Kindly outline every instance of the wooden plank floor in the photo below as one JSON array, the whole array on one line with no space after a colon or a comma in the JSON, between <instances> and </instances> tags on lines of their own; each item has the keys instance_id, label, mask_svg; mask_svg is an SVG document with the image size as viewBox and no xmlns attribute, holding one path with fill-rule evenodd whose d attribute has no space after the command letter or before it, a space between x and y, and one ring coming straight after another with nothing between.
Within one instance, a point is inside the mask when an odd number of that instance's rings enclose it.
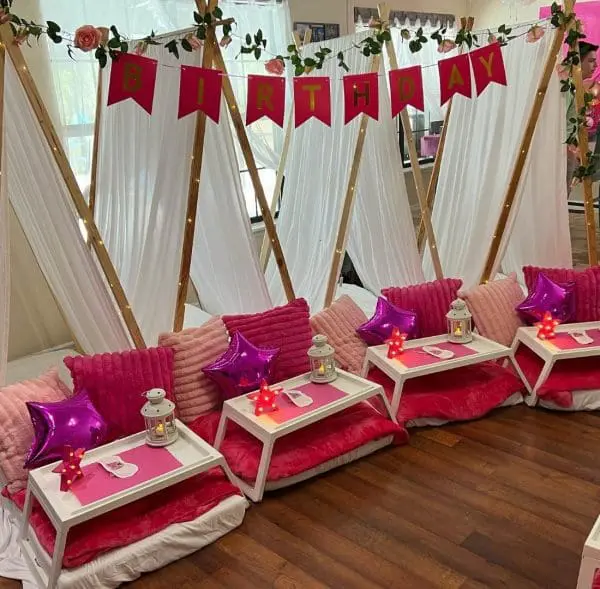
<instances>
[{"instance_id":1,"label":"wooden plank floor","mask_svg":"<svg viewBox=\"0 0 600 589\"><path fill-rule=\"evenodd\" d=\"M193 555L129 585L136 589L296 588L369 589L481 589L485 587L519 589L574 589L582 545L600 510L600 414L559 414L520 406L496 411L483 420L415 431L408 446L390 448L295 487L268 495L263 503L251 507L242 526L214 544ZM11 581L0 581L0 589L15 589L20 585Z\"/></svg>"}]
</instances>

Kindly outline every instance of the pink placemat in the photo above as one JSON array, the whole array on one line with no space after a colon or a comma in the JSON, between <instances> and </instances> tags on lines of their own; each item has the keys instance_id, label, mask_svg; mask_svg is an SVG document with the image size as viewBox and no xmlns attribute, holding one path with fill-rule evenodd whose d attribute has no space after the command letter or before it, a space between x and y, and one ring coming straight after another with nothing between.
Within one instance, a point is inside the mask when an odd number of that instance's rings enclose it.
<instances>
[{"instance_id":1,"label":"pink placemat","mask_svg":"<svg viewBox=\"0 0 600 589\"><path fill-rule=\"evenodd\" d=\"M118 454L123 461L135 464L140 468L135 475L129 478L122 479L109 474L101 465L94 463L84 466L82 470L84 474L83 478L73 483L71 490L80 503L84 506L118 493L177 469L183 464L165 448L153 448L144 444Z\"/></svg>"},{"instance_id":2,"label":"pink placemat","mask_svg":"<svg viewBox=\"0 0 600 589\"><path fill-rule=\"evenodd\" d=\"M301 408L292 403L285 394L280 395L277 399L278 410L272 413L268 414L268 417L277 423L281 424L334 402L346 396L348 394L331 384L318 384L310 383L293 389L302 392L313 399L313 403L309 406Z\"/></svg>"},{"instance_id":3,"label":"pink placemat","mask_svg":"<svg viewBox=\"0 0 600 589\"><path fill-rule=\"evenodd\" d=\"M407 368L416 368L429 365L447 361L434 357L427 353L422 351L422 347L406 349L396 361L401 363ZM478 354L477 351L463 344L456 344L445 342L443 343L435 344L435 346L443 350L451 351L455 354L451 360Z\"/></svg>"},{"instance_id":4,"label":"pink placemat","mask_svg":"<svg viewBox=\"0 0 600 589\"><path fill-rule=\"evenodd\" d=\"M569 350L596 347L600 346L600 330L596 329L589 329L585 331L589 337L593 339L593 343L585 345L580 344L572 337L567 333L562 332L556 334L556 337L547 341L561 350Z\"/></svg>"}]
</instances>

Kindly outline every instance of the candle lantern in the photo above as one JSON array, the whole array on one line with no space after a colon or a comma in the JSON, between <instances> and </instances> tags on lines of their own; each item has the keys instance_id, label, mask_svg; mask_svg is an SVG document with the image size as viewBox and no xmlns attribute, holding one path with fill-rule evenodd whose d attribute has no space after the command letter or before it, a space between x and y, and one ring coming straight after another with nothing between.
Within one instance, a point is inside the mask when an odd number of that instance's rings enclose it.
<instances>
[{"instance_id":1,"label":"candle lantern","mask_svg":"<svg viewBox=\"0 0 600 589\"><path fill-rule=\"evenodd\" d=\"M335 352L334 348L328 344L327 336L321 335L317 335L313 337L313 346L309 349L308 353L311 369L310 380L315 383L328 383L334 381L337 377L336 367L334 358Z\"/></svg>"},{"instance_id":2,"label":"candle lantern","mask_svg":"<svg viewBox=\"0 0 600 589\"><path fill-rule=\"evenodd\" d=\"M464 344L472 341L472 317L465 302L460 298L452 302L450 310L447 315L448 331L448 338L451 343Z\"/></svg>"},{"instance_id":3,"label":"candle lantern","mask_svg":"<svg viewBox=\"0 0 600 589\"><path fill-rule=\"evenodd\" d=\"M166 398L166 392L162 389L153 389L145 393L147 400L141 411L142 416L144 417L146 430L146 443L150 446L159 447L166 446L174 442L178 436L175 420L175 404Z\"/></svg>"}]
</instances>

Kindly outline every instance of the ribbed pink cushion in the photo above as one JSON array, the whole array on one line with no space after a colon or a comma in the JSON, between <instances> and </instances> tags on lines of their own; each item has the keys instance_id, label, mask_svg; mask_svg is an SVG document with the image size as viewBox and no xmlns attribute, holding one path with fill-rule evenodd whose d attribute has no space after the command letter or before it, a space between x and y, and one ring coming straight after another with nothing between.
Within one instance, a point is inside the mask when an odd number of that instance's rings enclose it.
<instances>
[{"instance_id":1,"label":"ribbed pink cushion","mask_svg":"<svg viewBox=\"0 0 600 589\"><path fill-rule=\"evenodd\" d=\"M66 399L66 386L59 380L57 369L53 369L36 379L28 380L3 387L0 391L0 457L0 466L4 481L8 483L9 492L15 492L26 487L27 477L27 472L23 467L28 452L34 440L34 429L25 402L59 402Z\"/></svg>"},{"instance_id":2,"label":"ribbed pink cushion","mask_svg":"<svg viewBox=\"0 0 600 589\"><path fill-rule=\"evenodd\" d=\"M312 344L312 333L309 317L309 307L305 299L298 299L288 304L258 314L248 315L222 316L230 336L238 331L257 347L273 347L280 348L280 352L275 362L273 377L274 382L279 382L309 371L310 366L307 354L308 350Z\"/></svg>"},{"instance_id":3,"label":"ribbed pink cushion","mask_svg":"<svg viewBox=\"0 0 600 589\"><path fill-rule=\"evenodd\" d=\"M219 408L221 398L216 384L202 372L202 368L213 362L226 351L228 344L228 334L223 321L216 316L200 327L187 329L178 333L161 334L158 341L159 346L172 348L174 353L174 393L181 420L186 423L193 421L199 416Z\"/></svg>"},{"instance_id":4,"label":"ribbed pink cushion","mask_svg":"<svg viewBox=\"0 0 600 589\"><path fill-rule=\"evenodd\" d=\"M367 346L357 334L356 329L368 320L365 314L348 295L343 295L330 306L312 317L310 321L314 334L322 334L327 336L329 344L335 349L335 358L342 369L356 374L360 374L366 352Z\"/></svg>"},{"instance_id":5,"label":"ribbed pink cushion","mask_svg":"<svg viewBox=\"0 0 600 589\"><path fill-rule=\"evenodd\" d=\"M173 350L169 348L148 348L148 349L84 356L68 357L64 359L64 363L71 372L75 395L83 390L87 391L93 403L109 425L109 439L112 440L142 431L145 426L140 411L146 400L142 394L153 388L160 388L165 390L169 399L174 401L173 390Z\"/></svg>"},{"instance_id":6,"label":"ribbed pink cushion","mask_svg":"<svg viewBox=\"0 0 600 589\"><path fill-rule=\"evenodd\" d=\"M516 279L516 273L512 273L505 279L493 281L486 284L477 286L469 291L458 293L466 301L478 331L483 336L506 346L510 346L519 327L524 325L514 308L524 300L525 296Z\"/></svg>"},{"instance_id":7,"label":"ribbed pink cushion","mask_svg":"<svg viewBox=\"0 0 600 589\"><path fill-rule=\"evenodd\" d=\"M459 279L444 279L427 283L423 283L406 287L392 287L384 289L381 292L392 304L402 309L408 310L417 314L417 323L418 337L427 337L446 333L447 329L446 315L449 311L451 302L455 300L463 282Z\"/></svg>"},{"instance_id":8,"label":"ribbed pink cushion","mask_svg":"<svg viewBox=\"0 0 600 589\"><path fill-rule=\"evenodd\" d=\"M539 272L543 273L551 280L557 283L575 282L575 302L576 308L574 322L600 321L600 266L592 267L581 270L554 268L545 268L530 266L524 266L523 271L526 285L529 292L534 288Z\"/></svg>"}]
</instances>

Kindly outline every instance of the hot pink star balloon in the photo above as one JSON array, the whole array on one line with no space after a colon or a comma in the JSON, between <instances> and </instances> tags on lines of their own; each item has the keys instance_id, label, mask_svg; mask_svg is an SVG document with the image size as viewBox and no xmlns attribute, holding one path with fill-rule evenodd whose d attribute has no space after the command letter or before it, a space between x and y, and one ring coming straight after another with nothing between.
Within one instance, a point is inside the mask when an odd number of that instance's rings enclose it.
<instances>
[{"instance_id":1,"label":"hot pink star balloon","mask_svg":"<svg viewBox=\"0 0 600 589\"><path fill-rule=\"evenodd\" d=\"M557 320L561 323L567 323L574 317L575 311L575 295L574 293L575 283L571 282L560 284L554 282L548 278L545 274L540 272L538 275L534 288L523 302L516 307L516 310L525 322L531 325L541 320L546 312L550 313L553 319Z\"/></svg>"},{"instance_id":2,"label":"hot pink star balloon","mask_svg":"<svg viewBox=\"0 0 600 589\"><path fill-rule=\"evenodd\" d=\"M258 348L237 331L233 336L228 349L221 357L211 364L203 368L203 372L218 384L225 399L228 399L257 390L263 380L270 381L273 365L280 348Z\"/></svg>"},{"instance_id":3,"label":"hot pink star balloon","mask_svg":"<svg viewBox=\"0 0 600 589\"><path fill-rule=\"evenodd\" d=\"M74 397L61 402L47 403L30 402L26 403L34 429L35 436L34 441L25 462L24 468L31 469L59 460L63 457L65 445L88 450L100 445L106 440L108 427L105 421L93 405L86 391L83 391Z\"/></svg>"},{"instance_id":4,"label":"hot pink star balloon","mask_svg":"<svg viewBox=\"0 0 600 589\"><path fill-rule=\"evenodd\" d=\"M417 317L415 313L401 309L393 305L383 297L378 297L375 313L371 319L362 325L356 330L360 337L369 345L374 346L384 344L391 336L394 328L398 328L401 333L407 334L407 338L415 337Z\"/></svg>"}]
</instances>

